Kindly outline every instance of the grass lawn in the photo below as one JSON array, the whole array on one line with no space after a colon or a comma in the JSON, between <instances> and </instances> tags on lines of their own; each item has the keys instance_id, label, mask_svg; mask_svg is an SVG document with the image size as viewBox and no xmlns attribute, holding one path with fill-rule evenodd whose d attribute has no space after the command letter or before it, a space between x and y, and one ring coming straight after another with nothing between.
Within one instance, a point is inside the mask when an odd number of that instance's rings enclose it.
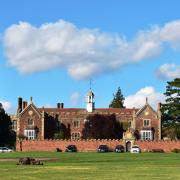
<instances>
[{"instance_id":1,"label":"grass lawn","mask_svg":"<svg viewBox=\"0 0 180 180\"><path fill-rule=\"evenodd\" d=\"M171 180L180 180L180 154L172 153L146 153L136 154L124 153L120 154L116 153L75 153L41 152L30 152L22 153L14 152L12 153L1 153L0 158L6 158L31 157L37 158L40 157L47 157L56 158L60 159L56 161L52 161L44 162L44 166L36 166L28 165L26 166L16 165L16 161L8 162L0 162L0 179L5 180L26 180L39 179L58 180L58 179L67 180L65 179L71 180L75 179L80 180L92 179L107 180L119 179L138 180L150 180L154 179Z\"/></svg>"}]
</instances>

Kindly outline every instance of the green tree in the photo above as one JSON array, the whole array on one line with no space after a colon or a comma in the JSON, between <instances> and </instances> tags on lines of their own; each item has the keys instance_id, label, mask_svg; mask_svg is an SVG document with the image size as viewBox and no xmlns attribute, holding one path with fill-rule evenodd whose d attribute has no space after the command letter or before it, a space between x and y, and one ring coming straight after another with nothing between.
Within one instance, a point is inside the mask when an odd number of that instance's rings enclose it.
<instances>
[{"instance_id":1,"label":"green tree","mask_svg":"<svg viewBox=\"0 0 180 180\"><path fill-rule=\"evenodd\" d=\"M15 133L12 129L12 125L10 117L7 113L6 115L5 109L4 111L2 104L0 102L0 146L14 146L15 144L16 137Z\"/></svg>"},{"instance_id":2,"label":"green tree","mask_svg":"<svg viewBox=\"0 0 180 180\"><path fill-rule=\"evenodd\" d=\"M124 102L125 98L124 98L120 88L119 86L118 89L116 93L117 94L113 94L114 97L112 101L109 106L109 108L126 108L124 106Z\"/></svg>"},{"instance_id":3,"label":"green tree","mask_svg":"<svg viewBox=\"0 0 180 180\"><path fill-rule=\"evenodd\" d=\"M92 114L94 115L89 115L86 120L86 122L84 128L82 132L82 135L83 139L121 139L123 135L123 128L121 123L116 120L116 116L114 114L110 115Z\"/></svg>"},{"instance_id":4,"label":"green tree","mask_svg":"<svg viewBox=\"0 0 180 180\"><path fill-rule=\"evenodd\" d=\"M167 136L171 138L171 139L180 138L180 133L179 129L180 125L180 78L177 78L172 81L168 82L167 81L166 92L164 93L166 97L166 100L164 104L163 103L161 109L162 113L162 130L163 136Z\"/></svg>"},{"instance_id":5,"label":"green tree","mask_svg":"<svg viewBox=\"0 0 180 180\"><path fill-rule=\"evenodd\" d=\"M62 130L54 134L54 139L65 139L65 137L64 130L63 132Z\"/></svg>"}]
</instances>

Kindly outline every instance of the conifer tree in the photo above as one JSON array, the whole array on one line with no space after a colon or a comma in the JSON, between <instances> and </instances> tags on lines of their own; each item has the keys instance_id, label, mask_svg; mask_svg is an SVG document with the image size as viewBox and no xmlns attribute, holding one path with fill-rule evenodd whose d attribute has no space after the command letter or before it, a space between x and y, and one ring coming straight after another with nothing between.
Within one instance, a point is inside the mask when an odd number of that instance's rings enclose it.
<instances>
[{"instance_id":1,"label":"conifer tree","mask_svg":"<svg viewBox=\"0 0 180 180\"><path fill-rule=\"evenodd\" d=\"M119 86L118 89L116 93L117 94L113 94L114 97L112 101L109 106L109 108L126 108L124 106L124 102L125 98L124 98L120 88Z\"/></svg>"},{"instance_id":2,"label":"conifer tree","mask_svg":"<svg viewBox=\"0 0 180 180\"><path fill-rule=\"evenodd\" d=\"M166 133L164 134L167 135L169 134L172 138L180 138L180 129L179 131L180 125L180 78L177 78L172 81L166 83L168 84L166 87L166 92L164 93L166 97L166 102L163 104L162 105L161 112L162 110L162 120L163 130L166 130L168 133ZM169 132L171 132L173 133L170 135Z\"/></svg>"}]
</instances>

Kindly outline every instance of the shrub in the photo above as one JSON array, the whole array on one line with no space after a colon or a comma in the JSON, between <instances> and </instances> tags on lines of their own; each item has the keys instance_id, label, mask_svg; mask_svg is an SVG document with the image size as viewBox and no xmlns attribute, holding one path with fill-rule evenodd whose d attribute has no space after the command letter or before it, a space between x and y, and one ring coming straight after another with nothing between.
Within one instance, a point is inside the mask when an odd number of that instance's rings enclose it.
<instances>
[{"instance_id":1,"label":"shrub","mask_svg":"<svg viewBox=\"0 0 180 180\"><path fill-rule=\"evenodd\" d=\"M17 137L18 140L25 140L27 137L25 135L21 134L20 133Z\"/></svg>"},{"instance_id":2,"label":"shrub","mask_svg":"<svg viewBox=\"0 0 180 180\"><path fill-rule=\"evenodd\" d=\"M164 150L162 149L152 149L152 152L155 153L164 153Z\"/></svg>"},{"instance_id":3,"label":"shrub","mask_svg":"<svg viewBox=\"0 0 180 180\"><path fill-rule=\"evenodd\" d=\"M59 132L54 134L54 139L64 139L65 135L64 137L64 132L62 131Z\"/></svg>"},{"instance_id":4,"label":"shrub","mask_svg":"<svg viewBox=\"0 0 180 180\"><path fill-rule=\"evenodd\" d=\"M174 148L176 149L174 149L170 152L176 153L180 153L180 149Z\"/></svg>"},{"instance_id":5,"label":"shrub","mask_svg":"<svg viewBox=\"0 0 180 180\"><path fill-rule=\"evenodd\" d=\"M56 148L56 152L61 152L63 151L59 148Z\"/></svg>"}]
</instances>

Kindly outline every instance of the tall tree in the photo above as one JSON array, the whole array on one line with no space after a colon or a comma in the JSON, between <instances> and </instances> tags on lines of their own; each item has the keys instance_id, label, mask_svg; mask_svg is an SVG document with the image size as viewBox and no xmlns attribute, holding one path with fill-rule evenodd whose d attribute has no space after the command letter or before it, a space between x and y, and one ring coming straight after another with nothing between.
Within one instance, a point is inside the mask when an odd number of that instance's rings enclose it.
<instances>
[{"instance_id":1,"label":"tall tree","mask_svg":"<svg viewBox=\"0 0 180 180\"><path fill-rule=\"evenodd\" d=\"M177 78L172 81L166 83L168 84L166 87L166 92L164 93L166 97L166 102L163 104L162 105L161 112L162 110L162 123L164 136L169 136L172 138L180 138L180 133L179 129L180 125L180 78Z\"/></svg>"},{"instance_id":2,"label":"tall tree","mask_svg":"<svg viewBox=\"0 0 180 180\"><path fill-rule=\"evenodd\" d=\"M117 121L115 116L114 114L110 115L92 114L94 115L89 115L86 120L87 120L85 124L84 128L82 132L83 137L81 138L88 139L121 139L123 134L123 128L121 123Z\"/></svg>"},{"instance_id":3,"label":"tall tree","mask_svg":"<svg viewBox=\"0 0 180 180\"><path fill-rule=\"evenodd\" d=\"M109 106L109 108L126 108L124 106L124 102L125 98L124 98L120 88L119 86L118 89L116 93L117 94L113 94L114 97L112 101Z\"/></svg>"},{"instance_id":4,"label":"tall tree","mask_svg":"<svg viewBox=\"0 0 180 180\"><path fill-rule=\"evenodd\" d=\"M10 117L7 113L6 115L5 109L4 111L2 104L0 102L0 146L14 146L15 140L16 138L15 133L12 129L12 128L11 124L12 125Z\"/></svg>"}]
</instances>

